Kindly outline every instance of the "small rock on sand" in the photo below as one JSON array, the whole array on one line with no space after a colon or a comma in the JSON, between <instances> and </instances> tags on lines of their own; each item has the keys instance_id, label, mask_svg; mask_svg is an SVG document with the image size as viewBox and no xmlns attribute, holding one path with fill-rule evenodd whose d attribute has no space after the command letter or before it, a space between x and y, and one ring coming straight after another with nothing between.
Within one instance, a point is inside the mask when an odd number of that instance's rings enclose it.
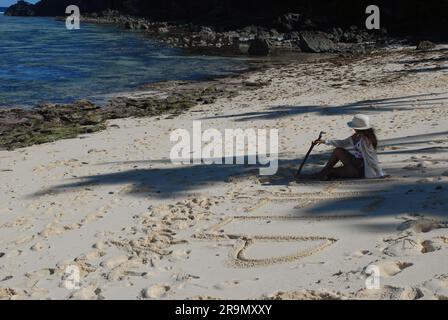
<instances>
[{"instance_id":1,"label":"small rock on sand","mask_svg":"<svg viewBox=\"0 0 448 320\"><path fill-rule=\"evenodd\" d=\"M433 42L425 40L426 41L422 41L417 44L416 50L424 51L434 49L436 46Z\"/></svg>"}]
</instances>

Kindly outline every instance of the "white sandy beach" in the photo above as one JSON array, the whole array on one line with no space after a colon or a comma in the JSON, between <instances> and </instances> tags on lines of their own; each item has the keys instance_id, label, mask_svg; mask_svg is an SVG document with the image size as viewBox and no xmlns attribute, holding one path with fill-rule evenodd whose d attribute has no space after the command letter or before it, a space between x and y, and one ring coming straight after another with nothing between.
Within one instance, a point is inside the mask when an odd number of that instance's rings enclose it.
<instances>
[{"instance_id":1,"label":"white sandy beach","mask_svg":"<svg viewBox=\"0 0 448 320\"><path fill-rule=\"evenodd\" d=\"M295 63L239 77L235 81L270 81L269 85L241 93L233 98L222 98L211 105L200 105L177 117L110 120L106 131L71 139L10 151L0 151L0 299L184 299L188 298L247 299L269 298L286 299L448 299L448 47L441 47L429 52L418 52L409 47L396 49L354 60L347 64L329 62ZM169 158L171 148L170 133L177 128L191 129L193 120L202 120L202 128L240 128L279 129L279 173L273 177L260 177L255 167L214 165L173 165ZM346 123L356 112L370 115L381 143L379 155L382 166L391 179L297 183L291 178L311 143L322 129L328 138L344 138L352 134ZM76 266L81 271L80 290L67 290L63 276L68 266ZM315 170L322 166L331 149L321 145L316 148L305 170ZM380 289L366 289L366 267L376 265L381 272Z\"/></svg>"}]
</instances>

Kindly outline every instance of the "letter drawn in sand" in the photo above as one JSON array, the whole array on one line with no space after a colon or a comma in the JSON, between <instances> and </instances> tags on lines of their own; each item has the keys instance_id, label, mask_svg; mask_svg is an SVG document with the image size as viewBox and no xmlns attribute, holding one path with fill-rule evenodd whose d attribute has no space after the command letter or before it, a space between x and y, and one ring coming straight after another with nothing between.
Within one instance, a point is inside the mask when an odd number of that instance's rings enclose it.
<instances>
[{"instance_id":1,"label":"letter drawn in sand","mask_svg":"<svg viewBox=\"0 0 448 320\"><path fill-rule=\"evenodd\" d=\"M248 215L229 217L212 226L203 232L193 235L196 239L220 241L234 241L233 249L229 252L230 265L237 268L244 268L261 267L279 263L286 263L305 258L319 253L330 247L339 240L331 236L318 235L282 234L251 234L242 230L250 230L250 227L241 228L231 231L236 226L267 221L271 224L282 224L286 226L303 221L318 223L325 220L336 220L360 218L383 203L384 198L377 194L384 191L364 191L332 192L330 187L328 191L324 191L312 193L298 193L264 192L265 197L260 199L260 191L256 191L254 195L246 194L247 199L256 199L256 204L249 208L242 208ZM359 211L354 214L316 215L303 215L277 215L267 214L249 215L251 211L257 210L271 202L279 203L291 202L291 208L295 210L303 210L322 202L335 199L345 202L342 204L348 208L350 204L355 204ZM274 256L258 256L253 254L254 250L260 254L260 246L266 246L281 245L290 248L286 254ZM371 287L376 287L379 282L378 273L372 268L373 273L366 283ZM362 214L359 213L360 206Z\"/></svg>"}]
</instances>

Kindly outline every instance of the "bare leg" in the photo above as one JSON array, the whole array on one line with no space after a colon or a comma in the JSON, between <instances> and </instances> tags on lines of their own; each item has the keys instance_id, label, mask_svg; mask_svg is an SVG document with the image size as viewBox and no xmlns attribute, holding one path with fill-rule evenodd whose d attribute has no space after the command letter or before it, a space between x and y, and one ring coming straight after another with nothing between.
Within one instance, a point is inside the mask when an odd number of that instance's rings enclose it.
<instances>
[{"instance_id":1,"label":"bare leg","mask_svg":"<svg viewBox=\"0 0 448 320\"><path fill-rule=\"evenodd\" d=\"M336 148L335 150L334 148L332 155L326 165L324 169L329 169L333 168L340 160L344 165L351 165L353 157L352 156L348 151L342 148Z\"/></svg>"},{"instance_id":2,"label":"bare leg","mask_svg":"<svg viewBox=\"0 0 448 320\"><path fill-rule=\"evenodd\" d=\"M353 163L353 156L346 150L342 148L336 148L333 152L330 158L325 167L320 173L320 177L325 180L330 177L343 178L360 178L361 176L357 167ZM334 168L334 166L340 161L343 163L343 167Z\"/></svg>"},{"instance_id":3,"label":"bare leg","mask_svg":"<svg viewBox=\"0 0 448 320\"><path fill-rule=\"evenodd\" d=\"M346 165L339 167L330 169L327 174L327 178L333 177L334 178L341 178L345 179L354 178L361 178L362 176L359 172L359 171L355 166L351 165Z\"/></svg>"}]
</instances>

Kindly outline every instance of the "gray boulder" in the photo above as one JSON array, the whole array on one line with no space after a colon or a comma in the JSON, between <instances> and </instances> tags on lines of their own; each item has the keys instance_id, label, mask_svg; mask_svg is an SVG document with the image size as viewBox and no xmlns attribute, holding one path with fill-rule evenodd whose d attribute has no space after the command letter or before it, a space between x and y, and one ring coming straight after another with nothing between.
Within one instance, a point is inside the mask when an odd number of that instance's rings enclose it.
<instances>
[{"instance_id":1,"label":"gray boulder","mask_svg":"<svg viewBox=\"0 0 448 320\"><path fill-rule=\"evenodd\" d=\"M435 44L430 41L423 41L419 42L416 48L416 50L419 50L424 51L433 49L437 46Z\"/></svg>"},{"instance_id":2,"label":"gray boulder","mask_svg":"<svg viewBox=\"0 0 448 320\"><path fill-rule=\"evenodd\" d=\"M272 50L272 45L270 41L267 39L258 37L256 38L250 42L250 45L248 51L249 55L256 56L269 56Z\"/></svg>"},{"instance_id":3,"label":"gray boulder","mask_svg":"<svg viewBox=\"0 0 448 320\"><path fill-rule=\"evenodd\" d=\"M330 52L335 51L336 47L335 43L331 40L329 38L326 33L315 31L305 31L300 33L300 46L303 52L308 52L313 53Z\"/></svg>"}]
</instances>

